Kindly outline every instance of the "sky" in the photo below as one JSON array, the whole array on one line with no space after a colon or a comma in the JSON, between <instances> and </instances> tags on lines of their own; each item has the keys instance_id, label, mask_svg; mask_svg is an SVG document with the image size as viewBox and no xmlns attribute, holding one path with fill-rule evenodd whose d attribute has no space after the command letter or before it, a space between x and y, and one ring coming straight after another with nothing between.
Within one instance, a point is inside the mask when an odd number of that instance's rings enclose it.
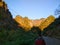
<instances>
[{"instance_id":1,"label":"sky","mask_svg":"<svg viewBox=\"0 0 60 45\"><path fill-rule=\"evenodd\" d=\"M54 15L54 12L60 3L60 0L3 0L7 3L9 10L10 10L13 17L14 18L18 15L23 16L21 17L25 17L25 16L29 18L30 19L35 19L46 18L50 15L52 15L56 17L56 15Z\"/></svg>"}]
</instances>

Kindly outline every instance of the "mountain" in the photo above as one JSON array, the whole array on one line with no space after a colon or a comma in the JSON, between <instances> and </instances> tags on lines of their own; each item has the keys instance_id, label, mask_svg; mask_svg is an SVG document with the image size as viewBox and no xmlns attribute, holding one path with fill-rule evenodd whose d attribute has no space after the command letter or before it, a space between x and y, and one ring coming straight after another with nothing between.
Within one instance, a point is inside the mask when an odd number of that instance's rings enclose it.
<instances>
[{"instance_id":1,"label":"mountain","mask_svg":"<svg viewBox=\"0 0 60 45\"><path fill-rule=\"evenodd\" d=\"M6 28L11 29L15 29L15 26L16 28L18 23L13 19L13 18L11 13L8 8L7 4L3 1L1 0L0 3L0 30L2 30L2 28L8 29Z\"/></svg>"},{"instance_id":2,"label":"mountain","mask_svg":"<svg viewBox=\"0 0 60 45\"><path fill-rule=\"evenodd\" d=\"M42 19L38 19L32 20L32 22L33 26L37 27L46 19L44 18L40 18Z\"/></svg>"},{"instance_id":3,"label":"mountain","mask_svg":"<svg viewBox=\"0 0 60 45\"><path fill-rule=\"evenodd\" d=\"M15 17L16 22L20 24L17 26L20 26L26 30L30 30L33 26L32 22L29 18L28 20L28 17L24 17L24 18L18 15Z\"/></svg>"},{"instance_id":4,"label":"mountain","mask_svg":"<svg viewBox=\"0 0 60 45\"><path fill-rule=\"evenodd\" d=\"M34 45L35 40L38 36L38 33L37 33L39 29L40 28L36 26L38 26L43 22L45 21L45 18L38 19L34 20L31 20L27 17L23 17L18 15L13 19L11 12L9 10L7 5L4 1L0 0L0 45ZM58 18L51 24L45 29L44 30L42 33L44 33L44 37L46 34L46 36L50 36L55 38L55 37L60 39L60 17ZM48 19L48 21L49 21L49 20ZM26 33L26 31L27 31L27 32Z\"/></svg>"},{"instance_id":5,"label":"mountain","mask_svg":"<svg viewBox=\"0 0 60 45\"><path fill-rule=\"evenodd\" d=\"M33 27L39 27L43 32L43 28L44 29L49 26L49 25L55 21L55 17L51 15L49 17L45 18L38 19L32 20L27 17L23 17L18 15L15 17L15 19L17 22L17 24L18 22L20 26L25 29L29 30ZM43 24L42 25L42 23L43 23Z\"/></svg>"},{"instance_id":6,"label":"mountain","mask_svg":"<svg viewBox=\"0 0 60 45\"><path fill-rule=\"evenodd\" d=\"M55 38L60 39L60 17L56 18L54 22L50 24L47 28L43 29L46 31L44 31L44 35Z\"/></svg>"},{"instance_id":7,"label":"mountain","mask_svg":"<svg viewBox=\"0 0 60 45\"><path fill-rule=\"evenodd\" d=\"M0 45L33 45L34 42L34 40L36 36L35 34L32 33L30 30L29 32L25 32L24 29L22 27L20 27L20 25L18 25L19 23L17 23L17 21L15 19L13 19L11 12L9 10L6 3L4 1L0 0ZM32 27L32 25L30 24L30 20L29 21L27 17L22 18L24 19L24 22L21 20L21 22L26 23L23 25L25 29L25 26L28 28L28 27ZM26 25L28 25L27 27ZM20 19L19 19L20 20ZM26 22L25 22L26 21ZM29 23L29 24L28 23ZM30 26L31 25L31 26Z\"/></svg>"},{"instance_id":8,"label":"mountain","mask_svg":"<svg viewBox=\"0 0 60 45\"><path fill-rule=\"evenodd\" d=\"M33 20L31 20L27 17L23 17L18 15L14 18L17 22L18 23L20 24L18 25L25 29L30 29L34 26L35 27L37 27L46 19L44 18Z\"/></svg>"}]
</instances>

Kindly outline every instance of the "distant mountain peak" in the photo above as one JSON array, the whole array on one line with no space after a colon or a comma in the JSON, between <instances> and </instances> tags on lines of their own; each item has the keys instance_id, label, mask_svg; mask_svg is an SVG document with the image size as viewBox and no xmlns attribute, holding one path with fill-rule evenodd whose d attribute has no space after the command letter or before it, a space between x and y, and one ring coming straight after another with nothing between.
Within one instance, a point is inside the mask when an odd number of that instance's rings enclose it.
<instances>
[{"instance_id":1,"label":"distant mountain peak","mask_svg":"<svg viewBox=\"0 0 60 45\"><path fill-rule=\"evenodd\" d=\"M31 20L31 19L29 19L28 17L16 16L15 19L17 21L17 23L19 23L20 26L24 27L23 25L26 25L26 26L31 26L31 27L25 27L25 28L32 28L33 26L38 27L41 24L41 22L45 20L45 18L41 18L41 19L35 19L35 20ZM27 22L28 21L28 22ZM25 23L26 22L26 23ZM27 23L27 24L26 24Z\"/></svg>"}]
</instances>

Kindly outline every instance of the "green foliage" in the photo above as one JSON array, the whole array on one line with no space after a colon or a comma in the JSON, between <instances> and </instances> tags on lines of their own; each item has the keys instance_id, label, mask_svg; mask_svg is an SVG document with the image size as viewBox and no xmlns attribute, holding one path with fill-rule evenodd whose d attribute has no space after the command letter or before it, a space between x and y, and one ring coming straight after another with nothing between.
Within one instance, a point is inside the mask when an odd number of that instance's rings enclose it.
<instances>
[{"instance_id":1,"label":"green foliage","mask_svg":"<svg viewBox=\"0 0 60 45\"><path fill-rule=\"evenodd\" d=\"M0 45L33 45L34 43L34 41L37 35L31 31L27 32L26 33L23 29L11 30L7 30L3 29L1 30L0 31Z\"/></svg>"}]
</instances>

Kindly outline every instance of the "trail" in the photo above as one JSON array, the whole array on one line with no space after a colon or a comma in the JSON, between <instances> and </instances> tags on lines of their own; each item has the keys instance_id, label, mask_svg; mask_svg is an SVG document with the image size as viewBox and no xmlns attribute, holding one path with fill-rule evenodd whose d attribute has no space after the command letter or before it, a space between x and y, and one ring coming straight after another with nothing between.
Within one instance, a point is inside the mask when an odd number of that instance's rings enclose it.
<instances>
[{"instance_id":1,"label":"trail","mask_svg":"<svg viewBox=\"0 0 60 45\"><path fill-rule=\"evenodd\" d=\"M46 37L43 36L44 39L46 43L46 45L60 45L60 40L54 38Z\"/></svg>"}]
</instances>

